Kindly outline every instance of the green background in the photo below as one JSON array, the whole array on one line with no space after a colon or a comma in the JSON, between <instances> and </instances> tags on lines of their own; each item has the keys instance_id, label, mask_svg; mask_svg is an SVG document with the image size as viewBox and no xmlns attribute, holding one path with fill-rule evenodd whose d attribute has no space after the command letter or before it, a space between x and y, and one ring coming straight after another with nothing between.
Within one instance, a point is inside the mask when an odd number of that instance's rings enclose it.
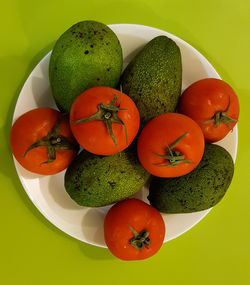
<instances>
[{"instance_id":1,"label":"green background","mask_svg":"<svg viewBox=\"0 0 250 285\"><path fill-rule=\"evenodd\" d=\"M1 96L0 113L0 146L1 152L0 175L0 215L1 223L0 246L0 284L97 284L152 284L250 284L250 213L249 209L250 199L250 177L249 168L250 150L249 146L250 128L249 113L250 101L249 86L250 74L249 70L250 58L250 2L246 0L212 0L208 1L166 0L124 0L120 1L110 0L31 1L9 0L1 4L0 31L1 40L0 49L0 92ZM183 235L163 245L162 249L152 258L137 262L123 262L113 257L107 250L82 243L66 235L49 223L38 211L27 196L20 183L15 171L8 142L13 112L20 90L27 77L38 62L52 47L59 35L77 21L92 19L108 24L117 23L130 23L147 25L162 29L178 36L198 49L212 64L224 80L232 86L239 96L241 111L238 127L239 131L239 145L234 178L229 190L223 201L217 206L195 227Z\"/></svg>"}]
</instances>

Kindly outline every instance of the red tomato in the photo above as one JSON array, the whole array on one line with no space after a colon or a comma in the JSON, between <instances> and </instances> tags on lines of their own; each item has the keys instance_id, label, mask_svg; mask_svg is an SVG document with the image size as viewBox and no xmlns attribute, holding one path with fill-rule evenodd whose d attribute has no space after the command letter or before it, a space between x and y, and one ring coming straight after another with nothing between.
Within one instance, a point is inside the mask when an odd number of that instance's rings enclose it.
<instances>
[{"instance_id":1,"label":"red tomato","mask_svg":"<svg viewBox=\"0 0 250 285\"><path fill-rule=\"evenodd\" d=\"M233 89L225 82L221 80L213 78L206 78L198 81L189 86L183 93L179 100L178 111L179 112L190 117L199 124L203 132L206 142L215 142L224 138L235 125L239 116L239 103L238 98Z\"/></svg>"},{"instance_id":2,"label":"red tomato","mask_svg":"<svg viewBox=\"0 0 250 285\"><path fill-rule=\"evenodd\" d=\"M50 175L55 174L67 168L72 161L76 154L78 149L78 146L71 132L69 123L65 116L61 116L60 112L49 108L38 108L27 112L16 120L12 127L10 135L10 144L12 152L17 161L26 169L37 174Z\"/></svg>"},{"instance_id":3,"label":"red tomato","mask_svg":"<svg viewBox=\"0 0 250 285\"><path fill-rule=\"evenodd\" d=\"M185 115L174 113L166 113L152 119L143 129L139 137L137 146L138 156L141 163L146 170L154 176L163 177L176 177L184 175L193 170L199 163L203 155L204 149L204 137L200 128L197 123Z\"/></svg>"},{"instance_id":4,"label":"red tomato","mask_svg":"<svg viewBox=\"0 0 250 285\"><path fill-rule=\"evenodd\" d=\"M161 247L163 243L165 235L165 225L160 212L153 207L140 200L134 198L121 201L114 205L108 212L104 220L104 231L105 241L112 254L122 260L139 260L148 258L155 254Z\"/></svg>"},{"instance_id":5,"label":"red tomato","mask_svg":"<svg viewBox=\"0 0 250 285\"><path fill-rule=\"evenodd\" d=\"M129 146L135 137L139 129L140 119L138 110L134 102L126 95L115 89L107 87L94 87L85 91L76 98L72 105L70 113L70 123L73 134L80 145L89 152L100 155L111 155L123 150Z\"/></svg>"}]
</instances>

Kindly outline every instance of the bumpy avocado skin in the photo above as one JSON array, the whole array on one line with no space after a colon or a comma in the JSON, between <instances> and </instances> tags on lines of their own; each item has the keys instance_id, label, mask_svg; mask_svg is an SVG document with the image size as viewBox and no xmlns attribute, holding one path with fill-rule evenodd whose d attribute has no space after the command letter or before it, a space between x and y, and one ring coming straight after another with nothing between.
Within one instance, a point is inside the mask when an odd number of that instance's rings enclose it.
<instances>
[{"instance_id":1,"label":"bumpy avocado skin","mask_svg":"<svg viewBox=\"0 0 250 285\"><path fill-rule=\"evenodd\" d=\"M141 123L142 126L154 117L164 113L175 111L179 97L181 93L182 75L182 66L180 49L173 40L165 36L158 36L149 42L132 60L123 72L120 83L125 94L129 95L136 104L140 113Z\"/></svg>"},{"instance_id":2,"label":"bumpy avocado skin","mask_svg":"<svg viewBox=\"0 0 250 285\"><path fill-rule=\"evenodd\" d=\"M77 95L89 88L96 86L101 86L116 87L120 77L122 69L122 49L119 40L113 31L107 25L93 21L83 21L74 25L61 35L54 47L51 55L49 67L49 77L53 96L58 107L62 112L69 113L72 104Z\"/></svg>"},{"instance_id":3,"label":"bumpy avocado skin","mask_svg":"<svg viewBox=\"0 0 250 285\"><path fill-rule=\"evenodd\" d=\"M150 176L140 164L134 152L128 149L118 154L111 156L99 156L91 154L84 150L80 153L66 171L65 178L65 188L70 197L78 204L82 206L93 207L98 207L111 204L127 198L140 190L146 182Z\"/></svg>"},{"instance_id":4,"label":"bumpy avocado skin","mask_svg":"<svg viewBox=\"0 0 250 285\"><path fill-rule=\"evenodd\" d=\"M162 212L167 213L189 213L204 210L212 207L218 203L224 196L232 180L234 171L234 164L231 155L223 148L217 145L211 144L206 144L203 157L199 165L190 173L184 176L177 178L160 178L154 177L150 185L149 194L148 198L150 202L150 204Z\"/></svg>"}]
</instances>

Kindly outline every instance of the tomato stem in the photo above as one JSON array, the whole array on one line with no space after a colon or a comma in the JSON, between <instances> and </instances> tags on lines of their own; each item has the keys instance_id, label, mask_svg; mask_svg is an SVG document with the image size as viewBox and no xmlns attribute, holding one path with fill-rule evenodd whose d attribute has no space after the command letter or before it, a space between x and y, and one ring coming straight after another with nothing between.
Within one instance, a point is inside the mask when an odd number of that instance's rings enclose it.
<instances>
[{"instance_id":1,"label":"tomato stem","mask_svg":"<svg viewBox=\"0 0 250 285\"><path fill-rule=\"evenodd\" d=\"M124 110L128 110L126 109L120 108L120 106L122 98L122 90L121 92L120 99L120 103L117 107L115 104L117 100L117 97L115 93L114 96L110 104L101 103L98 105L98 109L97 113L93 114L92 116L75 121L72 122L75 124L84 123L97 120L103 121L107 128L108 132L118 151L119 153L120 151L114 135L113 133L112 126L113 123L118 123L123 125L125 134L126 143L128 146L127 135L127 130L126 126L122 120L118 117L118 112Z\"/></svg>"},{"instance_id":2,"label":"tomato stem","mask_svg":"<svg viewBox=\"0 0 250 285\"><path fill-rule=\"evenodd\" d=\"M104 119L110 119L112 115L110 112L106 112L108 113L105 113L104 117L106 118Z\"/></svg>"},{"instance_id":3,"label":"tomato stem","mask_svg":"<svg viewBox=\"0 0 250 285\"><path fill-rule=\"evenodd\" d=\"M144 230L139 233L129 225L128 225L133 233L134 235L134 237L129 241L130 245L137 249L137 250L141 251L144 247L148 248L148 245L149 247L151 241L149 237L149 231L145 230Z\"/></svg>"},{"instance_id":4,"label":"tomato stem","mask_svg":"<svg viewBox=\"0 0 250 285\"><path fill-rule=\"evenodd\" d=\"M201 123L199 124L201 125L210 123L214 123L214 127L216 128L222 123L228 125L232 132L233 130L233 126L232 128L231 122L237 122L237 120L228 116L227 114L229 110L231 105L230 98L229 96L229 103L228 107L226 111L222 111L215 113L214 117L211 119Z\"/></svg>"},{"instance_id":5,"label":"tomato stem","mask_svg":"<svg viewBox=\"0 0 250 285\"><path fill-rule=\"evenodd\" d=\"M152 164L160 167L176 167L181 163L195 164L189 160L184 160L185 156L180 153L179 151L172 149L189 133L187 132L185 133L174 141L169 147L167 144L167 150L166 155L163 155L152 152L154 154L163 158L167 160L168 162L168 164Z\"/></svg>"},{"instance_id":6,"label":"tomato stem","mask_svg":"<svg viewBox=\"0 0 250 285\"><path fill-rule=\"evenodd\" d=\"M24 154L24 158L26 156L29 151L35 148L40 147L45 147L47 148L48 156L49 160L42 163L43 164L45 164L53 162L56 158L56 151L67 150L78 149L78 145L71 142L65 137L61 135L60 134L60 125L62 120L62 116L59 116L59 117L56 123L46 136L38 140L27 148Z\"/></svg>"}]
</instances>

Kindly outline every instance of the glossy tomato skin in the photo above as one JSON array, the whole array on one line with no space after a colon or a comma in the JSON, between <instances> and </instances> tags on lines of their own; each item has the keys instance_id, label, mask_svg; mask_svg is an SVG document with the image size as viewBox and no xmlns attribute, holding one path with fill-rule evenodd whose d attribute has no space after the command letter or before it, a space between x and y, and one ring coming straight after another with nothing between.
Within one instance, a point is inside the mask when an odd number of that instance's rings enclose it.
<instances>
[{"instance_id":1,"label":"glossy tomato skin","mask_svg":"<svg viewBox=\"0 0 250 285\"><path fill-rule=\"evenodd\" d=\"M137 149L139 159L143 167L150 173L155 176L162 177L177 177L182 176L190 172L199 164L204 152L204 136L198 124L188 117L184 115L176 113L166 113L154 118L145 126L140 135L138 140ZM170 146L185 133L187 133L185 137L172 149L178 151L184 156L184 160L189 160L192 163L181 163L177 166L169 167L160 165L168 165L168 160L159 156L160 155L166 155L167 150L167 146Z\"/></svg>"},{"instance_id":2,"label":"glossy tomato skin","mask_svg":"<svg viewBox=\"0 0 250 285\"><path fill-rule=\"evenodd\" d=\"M216 127L214 123L210 123L202 124L202 123L210 120L214 117L217 112L226 112L229 106L229 109L226 115L238 121L239 113L239 101L237 96L233 89L225 82L219 79L211 78L207 78L198 81L192 84L185 90L180 98L177 111L188 116L197 122L200 126L204 134L205 140L210 143L218 141L224 138L230 131L230 127L226 124L222 123ZM230 122L232 129L236 124L236 122Z\"/></svg>"},{"instance_id":3,"label":"glossy tomato skin","mask_svg":"<svg viewBox=\"0 0 250 285\"><path fill-rule=\"evenodd\" d=\"M138 132L140 123L140 119L138 110L135 104L130 97L123 93L121 98L121 92L112 88L106 87L93 87L85 91L76 98L71 107L70 116L70 123L73 134L80 145L89 152L100 155L111 155L117 153L118 150L113 141L104 122L99 120L76 124L72 122L92 116L91 115L98 113L98 105L101 103L110 104L115 94L117 98L115 105L118 106L120 103L120 108L127 110L121 110L117 113L118 117L122 120L126 127L127 131L127 139L128 145L126 142L126 137L124 127L122 124L117 123L113 123L112 126L113 133L120 151L122 151L130 145Z\"/></svg>"},{"instance_id":4,"label":"glossy tomato skin","mask_svg":"<svg viewBox=\"0 0 250 285\"><path fill-rule=\"evenodd\" d=\"M113 255L122 260L140 260L148 258L154 255L161 247L163 243L165 235L165 224L160 212L153 207L138 199L132 198L117 203L109 210L104 220L104 235L106 244ZM141 251L137 249L130 244L130 241L134 236L130 226L138 232L145 230L149 230L149 235L150 243L147 249L145 246Z\"/></svg>"},{"instance_id":5,"label":"glossy tomato skin","mask_svg":"<svg viewBox=\"0 0 250 285\"><path fill-rule=\"evenodd\" d=\"M37 108L25 113L16 120L13 125L10 134L10 144L12 153L18 162L26 169L34 173L44 175L53 175L67 168L76 155L77 149L57 151L56 154L56 159L50 163L42 163L48 161L48 152L46 147L38 147L31 150L24 156L26 150L34 143L40 139L48 135L49 131L53 128L60 116L60 112L50 108ZM60 126L60 134L66 138L72 143L77 144L70 129L69 120L65 117L63 117Z\"/></svg>"}]
</instances>

